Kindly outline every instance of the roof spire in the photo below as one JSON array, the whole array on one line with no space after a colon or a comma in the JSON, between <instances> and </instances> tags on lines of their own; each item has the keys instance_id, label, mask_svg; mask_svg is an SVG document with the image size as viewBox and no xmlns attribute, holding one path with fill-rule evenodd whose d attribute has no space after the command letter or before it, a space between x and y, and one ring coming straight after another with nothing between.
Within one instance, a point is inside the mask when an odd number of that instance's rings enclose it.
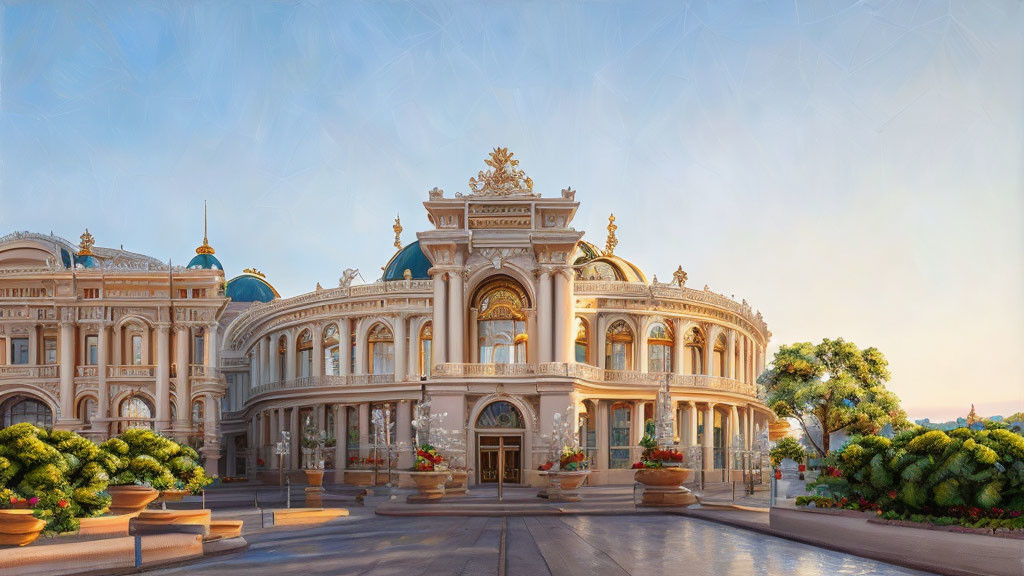
<instances>
[{"instance_id":1,"label":"roof spire","mask_svg":"<svg viewBox=\"0 0 1024 576\"><path fill-rule=\"evenodd\" d=\"M613 255L618 242L616 235L617 225L615 225L615 217L613 213L609 217L609 223L607 227L608 233L604 255Z\"/></svg>"},{"instance_id":2,"label":"roof spire","mask_svg":"<svg viewBox=\"0 0 1024 576\"><path fill-rule=\"evenodd\" d=\"M95 243L93 236L89 232L87 227L85 231L80 237L80 245L78 255L81 256L89 256L93 254L91 250Z\"/></svg>"},{"instance_id":3,"label":"roof spire","mask_svg":"<svg viewBox=\"0 0 1024 576\"><path fill-rule=\"evenodd\" d=\"M209 254L211 255L215 253L215 250L210 246L208 242L207 231L207 203L204 199L204 236L202 245L196 249L196 254Z\"/></svg>"},{"instance_id":4,"label":"roof spire","mask_svg":"<svg viewBox=\"0 0 1024 576\"><path fill-rule=\"evenodd\" d=\"M395 235L394 245L397 250L401 250L402 244L400 239L400 235L403 229L400 222L400 216L396 214L395 224L394 222L393 228Z\"/></svg>"}]
</instances>

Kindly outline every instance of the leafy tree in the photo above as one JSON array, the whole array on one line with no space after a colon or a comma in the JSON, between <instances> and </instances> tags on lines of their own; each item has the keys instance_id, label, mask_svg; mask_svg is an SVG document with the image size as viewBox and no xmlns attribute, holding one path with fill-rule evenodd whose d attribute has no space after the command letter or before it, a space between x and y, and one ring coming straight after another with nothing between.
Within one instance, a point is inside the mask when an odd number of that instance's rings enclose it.
<instances>
[{"instance_id":1,"label":"leafy tree","mask_svg":"<svg viewBox=\"0 0 1024 576\"><path fill-rule=\"evenodd\" d=\"M821 453L827 455L830 449L830 433L846 428L856 434L875 434L888 423L897 431L909 425L905 412L900 408L899 399L884 386L890 376L884 355L875 348L859 349L855 344L841 339L825 339L817 345L807 342L781 346L774 358L772 367L760 376L759 381L768 394L768 404L779 417L792 417L798 421L812 444ZM808 432L808 426L816 422L823 433L820 441Z\"/></svg>"},{"instance_id":2,"label":"leafy tree","mask_svg":"<svg viewBox=\"0 0 1024 576\"><path fill-rule=\"evenodd\" d=\"M198 464L198 454L190 447L182 445L151 430L145 429L129 429L117 437L108 440L99 446L101 450L116 457L120 465L114 470L110 480L111 485L125 485L134 484L147 485L159 490L164 490L173 488L184 489L196 494L213 481Z\"/></svg>"}]
</instances>

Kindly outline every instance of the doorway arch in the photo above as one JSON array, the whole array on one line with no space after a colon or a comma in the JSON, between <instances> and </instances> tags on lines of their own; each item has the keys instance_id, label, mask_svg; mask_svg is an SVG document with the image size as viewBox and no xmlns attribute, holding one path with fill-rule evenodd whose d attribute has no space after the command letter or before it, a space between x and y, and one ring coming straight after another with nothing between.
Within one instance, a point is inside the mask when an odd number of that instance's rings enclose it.
<instances>
[{"instance_id":1,"label":"doorway arch","mask_svg":"<svg viewBox=\"0 0 1024 576\"><path fill-rule=\"evenodd\" d=\"M472 439L476 465L475 482L481 484L497 484L500 473L505 484L525 484L525 470L530 462L530 438L527 432L530 428L526 413L517 402L510 397L485 398L472 413Z\"/></svg>"}]
</instances>

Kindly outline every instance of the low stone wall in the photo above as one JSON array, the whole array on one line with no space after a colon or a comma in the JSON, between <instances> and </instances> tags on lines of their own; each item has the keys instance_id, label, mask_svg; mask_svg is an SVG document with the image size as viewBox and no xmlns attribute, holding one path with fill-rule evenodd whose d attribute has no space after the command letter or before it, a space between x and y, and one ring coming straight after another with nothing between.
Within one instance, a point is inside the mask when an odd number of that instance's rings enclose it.
<instances>
[{"instance_id":1,"label":"low stone wall","mask_svg":"<svg viewBox=\"0 0 1024 576\"><path fill-rule=\"evenodd\" d=\"M1021 576L1024 572L1024 540L969 534L964 534L872 523L864 516L849 516L823 513L815 511L776 507L770 510L770 530L777 535L828 548L913 568L957 576Z\"/></svg>"}]
</instances>

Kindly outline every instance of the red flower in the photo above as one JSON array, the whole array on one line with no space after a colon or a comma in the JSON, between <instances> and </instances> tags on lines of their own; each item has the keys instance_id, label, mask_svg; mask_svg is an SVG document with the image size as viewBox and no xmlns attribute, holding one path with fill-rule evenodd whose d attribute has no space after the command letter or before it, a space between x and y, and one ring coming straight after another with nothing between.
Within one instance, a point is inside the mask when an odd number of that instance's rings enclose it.
<instances>
[{"instance_id":1,"label":"red flower","mask_svg":"<svg viewBox=\"0 0 1024 576\"><path fill-rule=\"evenodd\" d=\"M28 504L31 506L35 506L38 502L39 501L38 497L33 497L28 500Z\"/></svg>"},{"instance_id":2,"label":"red flower","mask_svg":"<svg viewBox=\"0 0 1024 576\"><path fill-rule=\"evenodd\" d=\"M892 490L888 492L888 494L889 498L894 499L897 497L898 493L896 490Z\"/></svg>"},{"instance_id":3,"label":"red flower","mask_svg":"<svg viewBox=\"0 0 1024 576\"><path fill-rule=\"evenodd\" d=\"M12 496L11 498L10 496L10 502L12 505L17 504L19 499L16 497Z\"/></svg>"},{"instance_id":4,"label":"red flower","mask_svg":"<svg viewBox=\"0 0 1024 576\"><path fill-rule=\"evenodd\" d=\"M644 462L636 462L638 463L634 463L632 466L633 469L641 469L645 467L643 463Z\"/></svg>"},{"instance_id":5,"label":"red flower","mask_svg":"<svg viewBox=\"0 0 1024 576\"><path fill-rule=\"evenodd\" d=\"M66 508L69 504L67 500L63 500L63 499L58 502L58 506L61 508Z\"/></svg>"},{"instance_id":6,"label":"red flower","mask_svg":"<svg viewBox=\"0 0 1024 576\"><path fill-rule=\"evenodd\" d=\"M264 460L261 458L257 458L257 465L260 466L264 466L265 464Z\"/></svg>"}]
</instances>

